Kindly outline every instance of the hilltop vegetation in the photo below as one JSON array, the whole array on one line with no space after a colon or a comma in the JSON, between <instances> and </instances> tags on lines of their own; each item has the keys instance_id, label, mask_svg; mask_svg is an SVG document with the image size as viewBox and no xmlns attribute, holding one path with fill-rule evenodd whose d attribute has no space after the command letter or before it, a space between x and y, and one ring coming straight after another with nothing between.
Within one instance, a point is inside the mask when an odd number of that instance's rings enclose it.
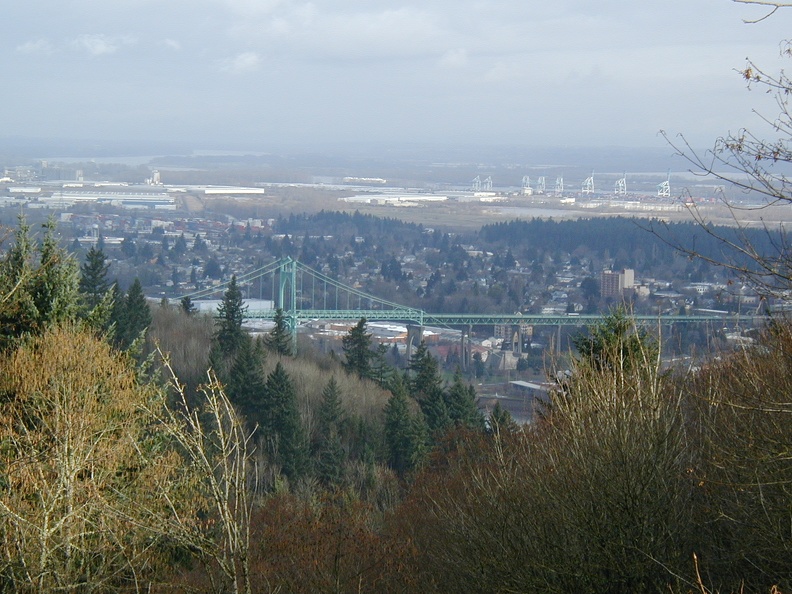
<instances>
[{"instance_id":1,"label":"hilltop vegetation","mask_svg":"<svg viewBox=\"0 0 792 594\"><path fill-rule=\"evenodd\" d=\"M424 345L415 351L404 374L387 363L387 353L372 348L364 319L347 334L339 357L293 355L281 315L269 337L255 341L240 329L242 301L232 281L217 320L200 316L186 304L151 309L132 287L125 295L111 285L102 294L102 262L80 267L45 234L41 244L23 222L0 265L0 319L4 325L0 368L0 587L5 591L157 592L161 591L232 592L767 592L792 591L792 433L788 430L792 411L792 328L782 319L769 324L756 346L714 360L701 369L674 372L661 369L654 338L636 330L625 314L616 311L576 342L579 350L534 424L520 428L499 410L486 422L474 405L476 391L459 375L447 383Z\"/></svg>"}]
</instances>

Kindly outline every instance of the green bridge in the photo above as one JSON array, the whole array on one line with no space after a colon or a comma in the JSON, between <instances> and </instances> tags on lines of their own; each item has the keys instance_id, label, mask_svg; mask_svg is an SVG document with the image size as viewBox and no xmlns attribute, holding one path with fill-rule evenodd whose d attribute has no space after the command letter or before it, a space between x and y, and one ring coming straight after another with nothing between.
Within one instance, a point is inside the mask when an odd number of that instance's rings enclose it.
<instances>
[{"instance_id":1,"label":"green bridge","mask_svg":"<svg viewBox=\"0 0 792 594\"><path fill-rule=\"evenodd\" d=\"M264 278L272 278L273 309L249 310L245 317L255 319L273 319L278 308L284 312L295 342L298 327L309 320L358 322L362 317L371 322L386 321L404 323L420 327L429 326L449 327L458 326L466 328L483 325L587 326L602 320L602 314L474 314L432 313L409 307L374 296L340 282L295 260L286 257L236 278L241 287L257 279L261 288ZM751 327L762 322L765 318L756 315L716 314L696 315L633 315L637 323L648 326L664 326L680 323L704 323L721 327L725 325ZM194 299L215 295L226 289L228 282L186 295Z\"/></svg>"}]
</instances>

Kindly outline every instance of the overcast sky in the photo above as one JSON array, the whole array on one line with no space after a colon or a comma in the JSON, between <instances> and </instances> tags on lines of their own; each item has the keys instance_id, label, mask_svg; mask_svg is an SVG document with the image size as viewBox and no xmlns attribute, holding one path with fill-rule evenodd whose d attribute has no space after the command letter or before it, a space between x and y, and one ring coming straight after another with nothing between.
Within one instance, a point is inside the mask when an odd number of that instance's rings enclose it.
<instances>
[{"instance_id":1,"label":"overcast sky","mask_svg":"<svg viewBox=\"0 0 792 594\"><path fill-rule=\"evenodd\" d=\"M3 136L194 142L196 148L225 148L341 142L522 144L532 146L659 146L658 129L685 133L696 146L710 146L714 137L744 126L759 126L752 107L774 116L772 99L758 91L748 91L735 70L744 67L746 56L775 72L781 65L779 43L788 32L792 9L753 25L742 22L765 14L761 8L720 0L101 0L13 0L4 6L0 61L3 83Z\"/></svg>"}]
</instances>

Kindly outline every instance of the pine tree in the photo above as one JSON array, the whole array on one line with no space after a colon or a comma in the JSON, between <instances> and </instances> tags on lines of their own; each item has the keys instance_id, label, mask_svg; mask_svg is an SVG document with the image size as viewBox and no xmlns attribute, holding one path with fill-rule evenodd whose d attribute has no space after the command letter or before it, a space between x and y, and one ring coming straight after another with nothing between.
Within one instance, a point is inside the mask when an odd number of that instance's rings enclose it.
<instances>
[{"instance_id":1,"label":"pine tree","mask_svg":"<svg viewBox=\"0 0 792 594\"><path fill-rule=\"evenodd\" d=\"M24 218L20 216L14 244L0 264L0 347L7 348L24 335L42 331L51 325L73 318L77 314L78 296L78 268L73 259L59 247L54 235L55 224L52 220L45 224L46 234L39 249L35 248L30 236L30 229Z\"/></svg>"},{"instance_id":2,"label":"pine tree","mask_svg":"<svg viewBox=\"0 0 792 594\"><path fill-rule=\"evenodd\" d=\"M79 281L79 274L77 265L73 259L66 251L59 247L55 234L55 221L51 219L43 225L46 232L40 248L40 262L38 270L34 276L31 289L34 302L38 311L38 326L41 330L50 324L62 322L75 317L78 309Z\"/></svg>"},{"instance_id":3,"label":"pine tree","mask_svg":"<svg viewBox=\"0 0 792 594\"><path fill-rule=\"evenodd\" d=\"M261 427L261 437L266 440L275 461L280 465L283 472L290 480L295 480L305 473L307 464L306 443L298 409L293 382L279 361L274 370L268 375L265 387Z\"/></svg>"},{"instance_id":4,"label":"pine tree","mask_svg":"<svg viewBox=\"0 0 792 594\"><path fill-rule=\"evenodd\" d=\"M492 410L487 424L489 433L496 435L506 432L510 432L516 430L517 426L508 410L501 407L500 402L496 402L496 403Z\"/></svg>"},{"instance_id":5,"label":"pine tree","mask_svg":"<svg viewBox=\"0 0 792 594\"><path fill-rule=\"evenodd\" d=\"M217 328L214 338L215 343L223 357L233 357L242 343L247 339L247 335L242 328L243 321L247 308L243 303L242 293L238 286L234 274L224 294L222 301L219 306L216 321Z\"/></svg>"},{"instance_id":6,"label":"pine tree","mask_svg":"<svg viewBox=\"0 0 792 594\"><path fill-rule=\"evenodd\" d=\"M446 404L451 422L458 426L463 426L475 429L483 429L484 425L484 417L476 405L476 395L475 388L471 385L466 385L463 381L461 372L457 367L452 385L446 392Z\"/></svg>"},{"instance_id":7,"label":"pine tree","mask_svg":"<svg viewBox=\"0 0 792 594\"><path fill-rule=\"evenodd\" d=\"M385 408L385 437L388 463L398 474L403 474L415 468L421 461L425 453L426 445L426 427L420 410L414 418L410 413L408 398L400 382L397 382Z\"/></svg>"},{"instance_id":8,"label":"pine tree","mask_svg":"<svg viewBox=\"0 0 792 594\"><path fill-rule=\"evenodd\" d=\"M274 322L275 326L270 332L265 340L266 347L271 351L281 356L290 356L293 354L292 345L292 335L284 312L281 308L277 308L275 313Z\"/></svg>"},{"instance_id":9,"label":"pine tree","mask_svg":"<svg viewBox=\"0 0 792 594\"><path fill-rule=\"evenodd\" d=\"M184 296L180 301L180 306L183 312L188 315L192 315L198 311L197 308L189 296Z\"/></svg>"},{"instance_id":10,"label":"pine tree","mask_svg":"<svg viewBox=\"0 0 792 594\"><path fill-rule=\"evenodd\" d=\"M411 391L414 397L420 402L427 399L436 392L442 391L442 382L439 372L439 367L437 361L429 352L425 342L423 340L411 357L409 363L408 368L412 375L412 379L410 383Z\"/></svg>"},{"instance_id":11,"label":"pine tree","mask_svg":"<svg viewBox=\"0 0 792 594\"><path fill-rule=\"evenodd\" d=\"M355 326L351 328L347 334L342 339L342 346L345 357L343 366L346 371L351 374L355 374L361 378L367 378L371 377L371 360L373 354L371 350L371 334L367 333L367 323L365 318L361 318Z\"/></svg>"},{"instance_id":12,"label":"pine tree","mask_svg":"<svg viewBox=\"0 0 792 594\"><path fill-rule=\"evenodd\" d=\"M109 289L109 284L107 280L107 273L110 265L103 251L92 246L86 255L86 259L80 269L81 274L79 288L87 307L91 309L97 305L102 299Z\"/></svg>"},{"instance_id":13,"label":"pine tree","mask_svg":"<svg viewBox=\"0 0 792 594\"><path fill-rule=\"evenodd\" d=\"M262 357L251 340L244 340L238 349L229 373L226 386L229 399L241 410L251 428L264 422L264 408L266 379L262 369Z\"/></svg>"},{"instance_id":14,"label":"pine tree","mask_svg":"<svg viewBox=\"0 0 792 594\"><path fill-rule=\"evenodd\" d=\"M452 421L446 403L443 391L439 389L428 392L419 402L426 423L431 435L436 438L441 436L452 426Z\"/></svg>"},{"instance_id":15,"label":"pine tree","mask_svg":"<svg viewBox=\"0 0 792 594\"><path fill-rule=\"evenodd\" d=\"M393 378L395 371L387 362L387 358L389 351L388 347L384 344L379 344L376 350L372 351L371 355L370 370L370 376L380 387L387 388L390 384L392 378Z\"/></svg>"},{"instance_id":16,"label":"pine tree","mask_svg":"<svg viewBox=\"0 0 792 594\"><path fill-rule=\"evenodd\" d=\"M317 438L315 446L316 466L318 478L327 486L337 486L341 484L343 479L345 454L341 438L341 427L343 420L343 411L341 405L341 393L334 376L330 378L322 393L322 400L318 411L317 428Z\"/></svg>"},{"instance_id":17,"label":"pine tree","mask_svg":"<svg viewBox=\"0 0 792 594\"><path fill-rule=\"evenodd\" d=\"M152 319L151 311L142 289L140 280L136 277L123 300L123 308L120 318L120 323L115 335L116 342L121 349L128 349L145 331L151 323Z\"/></svg>"}]
</instances>

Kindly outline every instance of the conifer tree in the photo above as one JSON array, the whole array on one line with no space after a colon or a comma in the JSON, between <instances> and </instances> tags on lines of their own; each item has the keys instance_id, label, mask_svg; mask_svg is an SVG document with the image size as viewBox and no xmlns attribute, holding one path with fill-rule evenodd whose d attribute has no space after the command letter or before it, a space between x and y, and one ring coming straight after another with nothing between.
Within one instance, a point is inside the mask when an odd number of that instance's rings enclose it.
<instances>
[{"instance_id":1,"label":"conifer tree","mask_svg":"<svg viewBox=\"0 0 792 594\"><path fill-rule=\"evenodd\" d=\"M183 312L188 315L192 315L198 311L197 308L189 296L184 296L180 301L180 306Z\"/></svg>"},{"instance_id":2,"label":"conifer tree","mask_svg":"<svg viewBox=\"0 0 792 594\"><path fill-rule=\"evenodd\" d=\"M387 362L387 358L389 350L385 344L379 344L376 350L372 351L370 366L370 377L379 385L384 388L388 387L394 375L395 371Z\"/></svg>"},{"instance_id":3,"label":"conifer tree","mask_svg":"<svg viewBox=\"0 0 792 594\"><path fill-rule=\"evenodd\" d=\"M439 369L437 361L429 352L424 340L422 341L411 357L409 363L408 368L412 375L412 379L410 385L413 396L420 402L426 399L435 392L442 390L442 381L439 374Z\"/></svg>"},{"instance_id":4,"label":"conifer tree","mask_svg":"<svg viewBox=\"0 0 792 594\"><path fill-rule=\"evenodd\" d=\"M268 335L265 340L265 346L271 351L281 356L290 356L293 354L292 347L292 336L283 309L279 308L275 311L274 323L275 325Z\"/></svg>"},{"instance_id":5,"label":"conifer tree","mask_svg":"<svg viewBox=\"0 0 792 594\"><path fill-rule=\"evenodd\" d=\"M488 429L489 433L496 435L501 433L513 431L517 428L517 426L508 410L501 407L500 402L497 401L491 412L488 422Z\"/></svg>"},{"instance_id":6,"label":"conifer tree","mask_svg":"<svg viewBox=\"0 0 792 594\"><path fill-rule=\"evenodd\" d=\"M295 480L305 473L307 464L306 445L303 429L297 405L293 382L279 361L274 370L268 375L265 387L264 400L262 411L262 421L260 426L261 436L267 443L276 463L280 465L283 472L290 480Z\"/></svg>"},{"instance_id":7,"label":"conifer tree","mask_svg":"<svg viewBox=\"0 0 792 594\"><path fill-rule=\"evenodd\" d=\"M341 427L343 419L340 390L334 376L331 377L322 393L322 400L318 411L317 428L317 438L315 448L317 477L326 485L331 486L339 486L343 479L345 454L341 438Z\"/></svg>"},{"instance_id":8,"label":"conifer tree","mask_svg":"<svg viewBox=\"0 0 792 594\"><path fill-rule=\"evenodd\" d=\"M262 356L250 340L244 340L238 349L229 373L226 386L229 399L241 410L251 428L264 422L264 407L266 379L262 369Z\"/></svg>"},{"instance_id":9,"label":"conifer tree","mask_svg":"<svg viewBox=\"0 0 792 594\"><path fill-rule=\"evenodd\" d=\"M409 408L409 401L401 383L397 381L385 409L385 437L388 463L398 474L403 474L411 470L419 464L425 452L426 444L426 427L423 419L423 415L419 410L416 416L411 415Z\"/></svg>"},{"instance_id":10,"label":"conifer tree","mask_svg":"<svg viewBox=\"0 0 792 594\"><path fill-rule=\"evenodd\" d=\"M81 274L79 286L80 291L86 304L89 309L93 309L99 303L110 288L107 278L107 274L110 264L107 260L106 256L102 250L92 246L87 253L85 261L80 269Z\"/></svg>"},{"instance_id":11,"label":"conifer tree","mask_svg":"<svg viewBox=\"0 0 792 594\"><path fill-rule=\"evenodd\" d=\"M371 377L371 362L373 354L371 350L371 334L367 332L367 323L365 318L361 318L355 326L351 328L347 334L342 338L342 346L345 357L343 366L346 371L351 374L355 374L361 378L367 378Z\"/></svg>"},{"instance_id":12,"label":"conifer tree","mask_svg":"<svg viewBox=\"0 0 792 594\"><path fill-rule=\"evenodd\" d=\"M475 388L471 385L466 385L463 381L461 371L457 367L451 387L446 392L446 404L449 416L452 423L458 426L465 426L474 429L483 429L484 425L484 418L482 414L476 406L476 395Z\"/></svg>"},{"instance_id":13,"label":"conifer tree","mask_svg":"<svg viewBox=\"0 0 792 594\"><path fill-rule=\"evenodd\" d=\"M234 274L224 294L222 301L219 306L216 321L215 344L223 357L233 357L243 342L247 339L247 335L242 328L243 319L247 308L243 303L242 293L238 286Z\"/></svg>"},{"instance_id":14,"label":"conifer tree","mask_svg":"<svg viewBox=\"0 0 792 594\"><path fill-rule=\"evenodd\" d=\"M116 341L121 349L128 349L145 331L151 323L152 319L151 311L142 289L140 280L136 277L123 300L123 307L120 317L120 323L115 335Z\"/></svg>"},{"instance_id":15,"label":"conifer tree","mask_svg":"<svg viewBox=\"0 0 792 594\"><path fill-rule=\"evenodd\" d=\"M73 259L59 247L54 235L55 224L52 220L45 224L46 233L40 248L36 249L30 236L30 226L20 216L14 244L0 264L0 347L8 347L23 335L42 331L50 325L70 319L76 315L78 299L78 268Z\"/></svg>"},{"instance_id":16,"label":"conifer tree","mask_svg":"<svg viewBox=\"0 0 792 594\"><path fill-rule=\"evenodd\" d=\"M55 234L55 221L51 219L44 224L45 234L40 249L40 260L39 267L33 278L32 289L34 303L38 311L38 326L41 330L49 324L61 322L75 317L78 306L79 278L78 268L74 260L66 251L59 247Z\"/></svg>"}]
</instances>

